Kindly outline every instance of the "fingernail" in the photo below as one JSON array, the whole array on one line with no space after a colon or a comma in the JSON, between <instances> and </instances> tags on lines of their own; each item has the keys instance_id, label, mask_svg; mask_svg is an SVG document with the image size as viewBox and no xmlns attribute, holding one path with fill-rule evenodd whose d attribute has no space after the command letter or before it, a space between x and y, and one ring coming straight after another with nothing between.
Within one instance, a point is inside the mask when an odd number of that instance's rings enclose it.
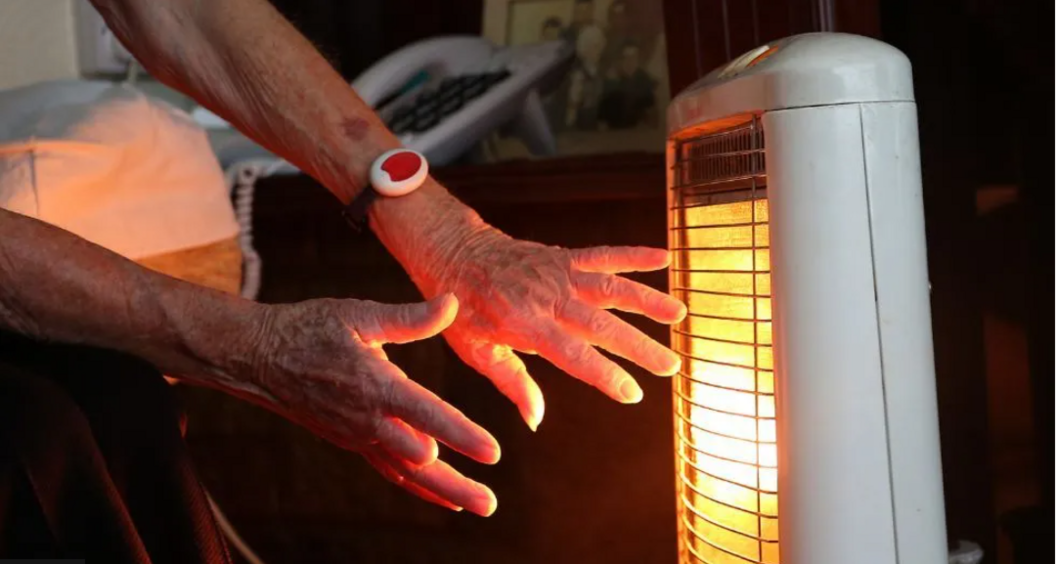
<instances>
[{"instance_id":1,"label":"fingernail","mask_svg":"<svg viewBox=\"0 0 1056 564\"><path fill-rule=\"evenodd\" d=\"M446 305L452 302L455 306L459 305L459 301L457 297L454 293L445 293L443 296L443 303Z\"/></svg>"},{"instance_id":2,"label":"fingernail","mask_svg":"<svg viewBox=\"0 0 1056 564\"><path fill-rule=\"evenodd\" d=\"M639 386L633 378L626 378L620 383L619 390L621 395L625 403L637 403L641 401L644 394Z\"/></svg>"},{"instance_id":3,"label":"fingernail","mask_svg":"<svg viewBox=\"0 0 1056 564\"><path fill-rule=\"evenodd\" d=\"M677 307L675 311L674 322L676 323L680 322L685 319L688 313L688 309L686 305L681 302L677 302Z\"/></svg>"},{"instance_id":4,"label":"fingernail","mask_svg":"<svg viewBox=\"0 0 1056 564\"><path fill-rule=\"evenodd\" d=\"M497 500L492 492L489 489L485 494L475 499L470 510L477 515L484 517L489 517L497 510Z\"/></svg>"},{"instance_id":5,"label":"fingernail","mask_svg":"<svg viewBox=\"0 0 1056 564\"><path fill-rule=\"evenodd\" d=\"M486 506L486 510L481 515L485 517L490 517L497 509L497 499L493 495L488 497Z\"/></svg>"},{"instance_id":6,"label":"fingernail","mask_svg":"<svg viewBox=\"0 0 1056 564\"><path fill-rule=\"evenodd\" d=\"M543 416L541 410L537 411L530 408L521 412L523 419L532 432L536 432L542 420Z\"/></svg>"},{"instance_id":7,"label":"fingernail","mask_svg":"<svg viewBox=\"0 0 1056 564\"><path fill-rule=\"evenodd\" d=\"M437 301L438 305L445 314L444 322L449 324L457 315L460 304L456 296L451 293L446 293Z\"/></svg>"},{"instance_id":8,"label":"fingernail","mask_svg":"<svg viewBox=\"0 0 1056 564\"><path fill-rule=\"evenodd\" d=\"M492 446L487 455L481 457L480 462L491 465L497 464L501 458L501 448L496 441Z\"/></svg>"},{"instance_id":9,"label":"fingernail","mask_svg":"<svg viewBox=\"0 0 1056 564\"><path fill-rule=\"evenodd\" d=\"M682 362L681 358L673 352L669 351L665 354L666 358L665 364L668 367L664 369L657 375L662 376L671 376L675 374L681 369Z\"/></svg>"}]
</instances>

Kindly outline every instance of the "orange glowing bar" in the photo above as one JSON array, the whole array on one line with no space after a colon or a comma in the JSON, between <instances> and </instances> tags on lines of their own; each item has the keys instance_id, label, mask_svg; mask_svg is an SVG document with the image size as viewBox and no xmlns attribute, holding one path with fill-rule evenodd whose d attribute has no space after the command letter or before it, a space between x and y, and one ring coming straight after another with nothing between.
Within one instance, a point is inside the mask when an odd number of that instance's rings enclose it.
<instances>
[{"instance_id":1,"label":"orange glowing bar","mask_svg":"<svg viewBox=\"0 0 1056 564\"><path fill-rule=\"evenodd\" d=\"M746 190L741 202L706 197L693 202L677 201L672 224L672 293L686 302L690 315L673 330L673 347L683 358L683 368L674 380L680 559L685 564L778 564L777 446L772 343L768 208L765 191Z\"/></svg>"}]
</instances>

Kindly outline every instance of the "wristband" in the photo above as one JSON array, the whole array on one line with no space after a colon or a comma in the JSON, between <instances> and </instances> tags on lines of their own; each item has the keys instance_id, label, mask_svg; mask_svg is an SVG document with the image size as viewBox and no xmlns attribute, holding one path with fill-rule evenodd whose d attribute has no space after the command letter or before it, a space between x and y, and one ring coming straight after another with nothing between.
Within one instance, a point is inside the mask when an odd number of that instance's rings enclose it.
<instances>
[{"instance_id":1,"label":"wristband","mask_svg":"<svg viewBox=\"0 0 1056 564\"><path fill-rule=\"evenodd\" d=\"M428 176L428 163L423 155L415 151L401 148L388 151L379 156L371 165L369 181L370 187L362 190L342 212L345 218L356 231L361 231L367 220L369 207L378 196L391 197L399 197L411 193L422 185Z\"/></svg>"}]
</instances>

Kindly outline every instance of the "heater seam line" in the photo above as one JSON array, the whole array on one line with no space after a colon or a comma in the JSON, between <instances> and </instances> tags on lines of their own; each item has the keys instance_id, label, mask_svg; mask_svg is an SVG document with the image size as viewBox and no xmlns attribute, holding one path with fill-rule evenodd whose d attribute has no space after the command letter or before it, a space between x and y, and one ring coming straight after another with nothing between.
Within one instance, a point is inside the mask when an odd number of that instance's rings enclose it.
<instances>
[{"instance_id":1,"label":"heater seam line","mask_svg":"<svg viewBox=\"0 0 1056 564\"><path fill-rule=\"evenodd\" d=\"M680 484L687 487L698 495L719 505L748 514L768 519L779 519L779 515L772 515L763 513L759 511L748 510L714 498L703 492L691 483L684 473L676 470L677 477L681 480ZM701 471L700 472L706 475L713 480L720 481L726 484L754 492L761 491L770 495L777 495L774 493L756 489L711 475Z\"/></svg>"},{"instance_id":2,"label":"heater seam line","mask_svg":"<svg viewBox=\"0 0 1056 564\"><path fill-rule=\"evenodd\" d=\"M877 340L879 349L878 354L881 376L881 390L885 413L884 423L888 476L893 524L892 528L895 558L895 564L900 564L900 555L898 539L896 502L892 460L890 430L887 417L888 401L886 386L886 373L884 363L883 333L880 317L879 304L879 291L876 270L876 252L873 225L873 208L871 198L868 155L866 144L864 116L862 108L860 104L858 108L861 141L862 147L866 202L867 206L867 222L869 230L869 238L874 296L874 310L876 317Z\"/></svg>"},{"instance_id":3,"label":"heater seam line","mask_svg":"<svg viewBox=\"0 0 1056 564\"><path fill-rule=\"evenodd\" d=\"M877 100L871 101L867 100L816 104L810 104L799 106L782 108L773 110L769 110L765 113L771 114L788 112L805 109L818 108L826 108L846 106L858 106L860 111L860 107L864 104L878 103L893 104L902 104L915 103L915 100L908 99L904 100L887 100L881 101Z\"/></svg>"}]
</instances>

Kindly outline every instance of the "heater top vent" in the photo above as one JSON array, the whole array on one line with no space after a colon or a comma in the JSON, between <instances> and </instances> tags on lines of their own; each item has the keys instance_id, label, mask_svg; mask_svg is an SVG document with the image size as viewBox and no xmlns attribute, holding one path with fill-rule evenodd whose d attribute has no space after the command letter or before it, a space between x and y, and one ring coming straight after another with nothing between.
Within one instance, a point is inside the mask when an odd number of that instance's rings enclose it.
<instances>
[{"instance_id":1,"label":"heater top vent","mask_svg":"<svg viewBox=\"0 0 1056 564\"><path fill-rule=\"evenodd\" d=\"M766 186L765 143L762 127L759 118L751 118L745 122L729 128L696 136L681 138L675 142L673 172L670 189L679 191L682 199L695 197L699 195L739 191Z\"/></svg>"},{"instance_id":2,"label":"heater top vent","mask_svg":"<svg viewBox=\"0 0 1056 564\"><path fill-rule=\"evenodd\" d=\"M904 54L887 44L866 37L835 33L811 33L792 37L758 47L717 68L685 90L674 99L668 109L669 135L678 135L685 129L732 116L803 107L855 103L882 102L910 102L914 101L910 63Z\"/></svg>"}]
</instances>

